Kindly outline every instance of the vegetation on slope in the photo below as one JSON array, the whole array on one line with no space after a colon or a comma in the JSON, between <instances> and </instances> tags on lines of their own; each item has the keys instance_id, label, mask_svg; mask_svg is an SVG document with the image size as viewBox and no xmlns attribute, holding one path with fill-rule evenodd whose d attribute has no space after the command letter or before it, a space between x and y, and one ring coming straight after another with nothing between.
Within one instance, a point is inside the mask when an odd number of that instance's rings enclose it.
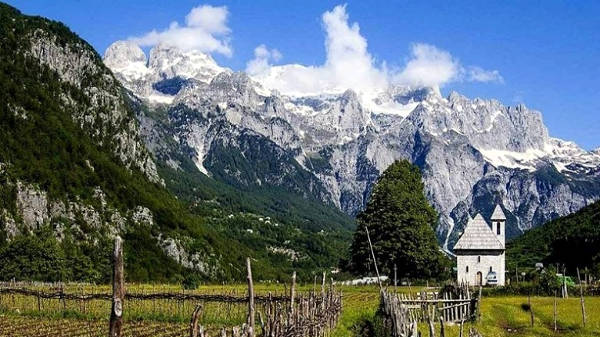
<instances>
[{"instance_id":1,"label":"vegetation on slope","mask_svg":"<svg viewBox=\"0 0 600 337\"><path fill-rule=\"evenodd\" d=\"M520 270L533 269L536 263L541 262L547 265L557 264L566 266L568 273L574 274L577 268L582 270L587 268L594 275L600 278L600 202L596 202L572 214L556 219L536 228L530 230L508 244L507 255L507 269L513 271L516 266Z\"/></svg>"},{"instance_id":2,"label":"vegetation on slope","mask_svg":"<svg viewBox=\"0 0 600 337\"><path fill-rule=\"evenodd\" d=\"M337 246L328 244L338 235L318 237L309 232L300 231L294 224L284 223L277 227L267 225L258 214L250 214L244 207L224 208L221 200L212 207L182 202L161 185L152 183L136 168L127 169L113 153L110 142L101 143L91 136L94 130L83 129L72 119L75 112L61 100L66 96L73 98L80 109L93 109L87 96L80 88L61 80L59 75L26 52L29 42L26 38L38 28L56 36L60 44L78 43L86 48L92 49L62 24L37 17L24 16L9 6L0 4L0 126L0 213L5 210L18 222L22 222L16 203L16 182L31 184L46 192L49 199L92 205L98 201L92 197L97 186L105 193L108 206L125 213L140 205L152 211L155 226L146 227L127 222L123 231L128 281L161 281L178 282L186 278L225 279L242 279L244 275L244 256L255 257L256 279L277 279L297 268L320 269L335 265L338 255ZM52 219L34 232L35 236L25 235L7 241L5 217L0 216L0 274L3 279L62 280L77 280L105 282L110 278L108 254L111 244L107 228L92 228L82 220ZM160 234L177 238L190 238L186 248L203 253L207 262L218 265L219 269L211 274L187 270L165 254L157 242ZM187 183L209 185L206 181L197 180L174 183L166 170L161 170L170 186ZM88 85L102 86L101 78L86 78ZM58 239L56 223L64 224L64 237ZM122 88L103 88L99 89L121 92ZM104 67L97 56L94 61L98 67ZM129 109L126 114L133 119L134 113ZM249 199L241 199L238 205L242 205ZM94 111L99 119L102 111ZM221 185L213 185L215 190L221 189Z\"/></svg>"}]
</instances>

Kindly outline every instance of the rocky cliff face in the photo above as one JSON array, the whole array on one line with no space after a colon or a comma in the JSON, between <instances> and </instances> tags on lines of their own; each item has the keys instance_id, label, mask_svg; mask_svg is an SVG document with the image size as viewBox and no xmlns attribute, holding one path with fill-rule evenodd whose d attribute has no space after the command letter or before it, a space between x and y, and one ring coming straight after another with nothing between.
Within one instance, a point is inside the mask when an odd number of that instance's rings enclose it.
<instances>
[{"instance_id":1,"label":"rocky cliff face","mask_svg":"<svg viewBox=\"0 0 600 337\"><path fill-rule=\"evenodd\" d=\"M396 159L406 158L421 167L428 197L440 214L439 239L445 247L450 248L466 222L467 217L477 212L490 212L496 203L502 204L508 216L509 235L517 235L548 220L574 211L600 198L600 156L598 152L587 152L572 143L550 137L539 112L520 105L510 108L494 100L470 99L453 92L446 98L433 88L391 87L369 103L351 90L342 93L305 97L292 97L264 90L260 84L242 73L221 72L212 64L207 68L216 70L207 76L190 76L190 71L163 73L160 81L148 76L144 88L155 85L161 81L179 79L180 88L170 92L166 105L168 120L161 130L162 138L152 137L157 131L147 130L147 141L156 154L175 167L177 163L168 155L169 151L187 154L195 160L198 170L224 181L235 180L243 184L262 183L291 187L275 177L299 172L310 180L309 188L298 191L332 203L352 216L362 209L379 174ZM106 61L109 67L119 53L137 60L111 67L121 80L128 74L120 69L130 69L143 57L118 41L107 50ZM256 149L275 166L280 162L280 170L271 171L251 161L249 170L243 173L226 162L254 156L247 149ZM152 57L162 57L162 64L172 64L181 59L180 52L157 47L161 51L151 51ZM156 100L126 79L122 83L149 104L156 104ZM206 67L205 57L194 69ZM152 120L147 114L140 114L140 120ZM168 139L176 139L178 144L167 145ZM270 144L266 152L259 144Z\"/></svg>"},{"instance_id":2,"label":"rocky cliff face","mask_svg":"<svg viewBox=\"0 0 600 337\"><path fill-rule=\"evenodd\" d=\"M79 104L66 93L61 98L62 102L73 114L73 118L83 128L89 131L94 138L100 144L111 148L116 156L128 167L132 166L144 172L150 180L156 182L160 181L155 164L140 138L136 121L133 115L129 114L119 83L107 69L98 62L98 57L91 47L82 41L73 43L59 43L56 36L41 29L37 29L27 37L31 46L24 53L35 58L58 74L62 80L80 89L87 98L87 105Z\"/></svg>"},{"instance_id":3,"label":"rocky cliff face","mask_svg":"<svg viewBox=\"0 0 600 337\"><path fill-rule=\"evenodd\" d=\"M163 260L165 268L180 268L168 256L185 267L197 270L209 278L223 271L219 256L203 241L205 237L174 230L172 224L179 221L179 228L186 228L185 221L175 217L172 210L180 206L164 188L154 160L141 137L140 125L131 106L133 100L92 47L60 23L37 17L25 16L10 6L0 3L0 140L0 245L3 249L31 233L44 235L44 240L56 237L60 253L79 254L90 261L89 265L79 265L73 268L96 268L90 277L100 282L101 257L87 256L81 251L92 247L100 249L115 235L128 236L131 245L137 244L144 249L130 265L135 269L150 255ZM127 62L136 61L144 53L128 57ZM38 253L43 258L47 252L43 251ZM169 202L171 208L164 211ZM88 277L75 273L77 277Z\"/></svg>"}]
</instances>

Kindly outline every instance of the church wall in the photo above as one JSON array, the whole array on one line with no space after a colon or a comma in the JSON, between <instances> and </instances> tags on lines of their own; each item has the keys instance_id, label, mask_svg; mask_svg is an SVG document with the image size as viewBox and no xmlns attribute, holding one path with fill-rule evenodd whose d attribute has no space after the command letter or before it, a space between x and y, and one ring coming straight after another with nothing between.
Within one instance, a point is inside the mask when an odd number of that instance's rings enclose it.
<instances>
[{"instance_id":1,"label":"church wall","mask_svg":"<svg viewBox=\"0 0 600 337\"><path fill-rule=\"evenodd\" d=\"M466 253L462 252L457 254L457 278L459 282L466 282L472 285L477 285L477 273L481 271L483 285L486 285L486 277L491 267L494 272L496 272L498 280L498 285L505 285L505 277L504 273L505 269L505 253L491 252L487 252L483 251L479 252L475 251ZM466 269L467 265L469 269L467 273Z\"/></svg>"}]
</instances>

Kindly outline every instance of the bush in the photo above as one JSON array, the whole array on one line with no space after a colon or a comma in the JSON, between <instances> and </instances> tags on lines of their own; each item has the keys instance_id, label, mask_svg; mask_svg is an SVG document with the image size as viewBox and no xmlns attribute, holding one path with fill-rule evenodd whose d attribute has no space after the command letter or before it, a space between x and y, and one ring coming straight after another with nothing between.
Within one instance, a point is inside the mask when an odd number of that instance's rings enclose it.
<instances>
[{"instance_id":1,"label":"bush","mask_svg":"<svg viewBox=\"0 0 600 337\"><path fill-rule=\"evenodd\" d=\"M184 278L182 284L183 288L187 290L193 290L197 289L200 285L201 281L201 278L195 273L189 273L184 276Z\"/></svg>"}]
</instances>

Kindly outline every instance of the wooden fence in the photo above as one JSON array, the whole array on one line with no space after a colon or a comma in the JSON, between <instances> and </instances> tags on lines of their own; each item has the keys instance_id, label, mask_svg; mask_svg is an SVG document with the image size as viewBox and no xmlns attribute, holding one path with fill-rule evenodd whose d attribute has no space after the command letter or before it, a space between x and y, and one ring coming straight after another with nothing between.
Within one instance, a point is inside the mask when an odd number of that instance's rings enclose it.
<instances>
[{"instance_id":1,"label":"wooden fence","mask_svg":"<svg viewBox=\"0 0 600 337\"><path fill-rule=\"evenodd\" d=\"M336 326L342 309L342 293L334 290L332 280L327 290L325 284L325 272L323 276L320 295L314 291L298 296L296 292L296 272L293 273L289 301L278 301L269 295L266 302L262 303L262 312L256 310L250 259L248 257L247 261L248 279L248 311L246 323L229 329L223 328L220 332L220 337L253 337L257 336L264 337L321 337ZM190 337L209 337L204 328L197 323L201 314L201 307L197 307L190 321ZM257 316L259 321L258 326L254 323Z\"/></svg>"},{"instance_id":2,"label":"wooden fence","mask_svg":"<svg viewBox=\"0 0 600 337\"><path fill-rule=\"evenodd\" d=\"M457 292L445 291L441 293L433 292L422 292L415 294L394 294L398 299L399 304L405 307L408 311L410 317L419 321L424 321L428 318L428 313L432 312L441 317L446 322L457 322L466 321L474 318L478 309L478 299L473 297L467 286L459 287Z\"/></svg>"},{"instance_id":3,"label":"wooden fence","mask_svg":"<svg viewBox=\"0 0 600 337\"><path fill-rule=\"evenodd\" d=\"M316 291L298 294L296 290L296 275L294 271L290 291L282 294L255 295L252 277L251 260L247 258L248 280L248 290L246 294L235 295L221 294L201 294L187 293L182 289L181 293L154 292L150 293L127 293L125 288L121 239L115 241L113 285L112 294L105 288L103 292L95 292L92 285L92 293L85 293L83 289L91 287L67 286L62 283L47 284L35 283L0 283L0 307L4 305L18 311L15 297L27 298L27 310L47 311L46 306L54 302L53 306L64 313L76 310L83 314L89 311L89 307L93 301L101 302L100 315L107 313L110 305L109 337L119 337L123 335L123 311L132 308L127 306L128 301L150 301L154 312L155 302L168 301L180 302L181 312L185 312L186 301L189 309L194 309L189 321L189 337L322 337L336 325L342 310L342 294L334 289L332 280L326 287L326 274L323 274L320 293ZM205 328L200 324L201 318L207 315L214 315L215 303L223 303L229 307L229 315L233 304L240 309L241 321L245 320L245 324L225 328L211 327ZM241 308L247 304L247 313Z\"/></svg>"},{"instance_id":4,"label":"wooden fence","mask_svg":"<svg viewBox=\"0 0 600 337\"><path fill-rule=\"evenodd\" d=\"M418 337L417 326L419 322L426 322L429 326L430 336L434 336L434 323L439 320L442 337L445 323L458 323L462 326L465 321L477 319L479 309L479 297L473 297L467 286L462 285L451 291L443 291L439 293L431 292L422 292L415 294L400 294L386 290L381 291L380 311L383 321L383 326L389 336L396 337Z\"/></svg>"}]
</instances>

